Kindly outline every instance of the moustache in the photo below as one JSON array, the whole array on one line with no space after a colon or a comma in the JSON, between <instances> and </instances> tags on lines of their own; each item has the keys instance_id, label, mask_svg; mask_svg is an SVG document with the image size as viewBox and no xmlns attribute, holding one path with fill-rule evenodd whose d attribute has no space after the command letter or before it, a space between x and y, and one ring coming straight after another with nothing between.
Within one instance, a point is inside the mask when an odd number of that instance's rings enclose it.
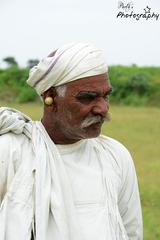
<instances>
[{"instance_id":1,"label":"moustache","mask_svg":"<svg viewBox=\"0 0 160 240\"><path fill-rule=\"evenodd\" d=\"M110 113L107 113L105 117L100 116L102 115L93 116L95 115L90 115L85 118L82 123L81 126L83 128L89 127L91 125L96 123L100 123L107 122L111 120L111 116Z\"/></svg>"}]
</instances>

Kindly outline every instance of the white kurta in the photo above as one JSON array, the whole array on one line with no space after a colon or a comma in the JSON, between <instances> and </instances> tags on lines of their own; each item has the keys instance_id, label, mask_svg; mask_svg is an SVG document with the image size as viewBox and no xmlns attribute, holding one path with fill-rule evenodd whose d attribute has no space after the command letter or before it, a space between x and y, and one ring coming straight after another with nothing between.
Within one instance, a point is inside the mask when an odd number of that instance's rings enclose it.
<instances>
[{"instance_id":1,"label":"white kurta","mask_svg":"<svg viewBox=\"0 0 160 240\"><path fill-rule=\"evenodd\" d=\"M130 155L123 145L110 138L101 136L97 138L87 140L83 140L74 144L63 146L56 146L50 138L41 122L34 122L26 116L16 110L12 109L1 108L0 111L0 234L1 240L30 240L35 219L36 240L88 240L93 239L106 240L135 240L142 239L142 226L141 209L136 175L133 163Z\"/></svg>"},{"instance_id":2,"label":"white kurta","mask_svg":"<svg viewBox=\"0 0 160 240\"><path fill-rule=\"evenodd\" d=\"M141 209L136 175L132 159L129 153L123 145L116 141L108 137L101 136L93 139L82 140L74 144L64 145L57 145L58 150L62 158L72 191L76 214L78 227L82 235L84 240L112 240L119 239L142 240L142 226ZM34 169L36 169L33 150L31 141L23 134L17 135L12 133L8 133L0 136L0 196L1 208L6 194L12 182L17 171L22 168L22 172L27 172L27 168L33 169L33 176L31 176L31 186L27 188L24 182L24 191L19 193L22 203L34 184ZM47 233L47 240L62 240L54 218L49 214ZM31 231L33 223L28 222L29 216L23 216L27 219L18 219L17 214L13 211L9 220L17 222L17 227L22 228L22 233L24 224L31 224L28 227ZM28 214L32 215L34 210L30 204L34 198L34 191L32 194L33 197L28 204ZM15 226L9 230L11 235L4 240L10 240L12 235L16 237ZM119 234L119 227L122 232L121 238L115 233ZM22 240L29 239L26 235ZM116 227L113 234L113 226L117 226ZM108 236L113 236L113 238L108 238ZM15 205L19 203L15 201ZM23 212L23 205L21 210Z\"/></svg>"}]
</instances>

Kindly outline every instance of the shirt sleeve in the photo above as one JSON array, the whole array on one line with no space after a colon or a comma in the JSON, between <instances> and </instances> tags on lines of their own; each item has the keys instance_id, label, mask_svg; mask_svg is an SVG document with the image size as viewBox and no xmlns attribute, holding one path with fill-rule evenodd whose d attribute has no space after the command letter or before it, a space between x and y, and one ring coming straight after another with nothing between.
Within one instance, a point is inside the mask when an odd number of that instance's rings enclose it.
<instances>
[{"instance_id":1,"label":"shirt sleeve","mask_svg":"<svg viewBox=\"0 0 160 240\"><path fill-rule=\"evenodd\" d=\"M141 205L140 201L138 185L136 173L132 158L128 150L123 147L122 146L123 151L120 154L120 155L122 162L122 182L118 197L118 205L121 217L128 236L130 240L142 240L143 238L143 229L142 218Z\"/></svg>"}]
</instances>

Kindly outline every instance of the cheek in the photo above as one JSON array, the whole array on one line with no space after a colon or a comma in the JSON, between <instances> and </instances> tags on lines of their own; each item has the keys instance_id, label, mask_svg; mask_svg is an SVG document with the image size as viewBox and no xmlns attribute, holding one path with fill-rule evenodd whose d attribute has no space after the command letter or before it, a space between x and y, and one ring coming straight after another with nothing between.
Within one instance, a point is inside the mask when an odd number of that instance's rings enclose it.
<instances>
[{"instance_id":1,"label":"cheek","mask_svg":"<svg viewBox=\"0 0 160 240\"><path fill-rule=\"evenodd\" d=\"M76 104L72 106L71 109L72 113L76 115L82 115L82 116L87 114L87 113L91 111L90 106L88 105L80 104Z\"/></svg>"},{"instance_id":2,"label":"cheek","mask_svg":"<svg viewBox=\"0 0 160 240\"><path fill-rule=\"evenodd\" d=\"M72 121L77 122L77 123L82 121L88 114L90 111L90 110L89 106L84 105L80 104L74 104L70 105L67 109L68 114L71 116L72 120Z\"/></svg>"}]
</instances>

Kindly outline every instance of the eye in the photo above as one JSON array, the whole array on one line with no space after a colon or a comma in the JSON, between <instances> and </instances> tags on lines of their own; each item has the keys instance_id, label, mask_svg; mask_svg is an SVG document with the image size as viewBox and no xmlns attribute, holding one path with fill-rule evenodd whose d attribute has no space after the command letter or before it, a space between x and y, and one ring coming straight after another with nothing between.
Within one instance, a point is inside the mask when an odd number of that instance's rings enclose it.
<instances>
[{"instance_id":1,"label":"eye","mask_svg":"<svg viewBox=\"0 0 160 240\"><path fill-rule=\"evenodd\" d=\"M95 98L96 97L88 95L86 96L80 96L76 97L76 99L81 100L91 100Z\"/></svg>"}]
</instances>

